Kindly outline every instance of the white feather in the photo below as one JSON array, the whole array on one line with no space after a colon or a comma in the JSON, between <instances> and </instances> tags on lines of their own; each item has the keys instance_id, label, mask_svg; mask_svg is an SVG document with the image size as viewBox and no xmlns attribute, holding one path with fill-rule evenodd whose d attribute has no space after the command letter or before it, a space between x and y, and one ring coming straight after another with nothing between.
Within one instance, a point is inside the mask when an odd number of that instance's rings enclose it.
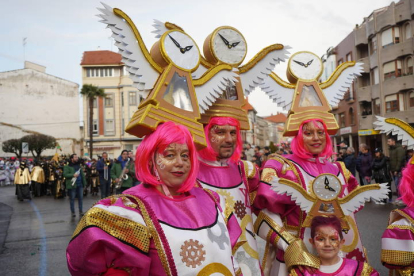
<instances>
[{"instance_id":1,"label":"white feather","mask_svg":"<svg viewBox=\"0 0 414 276\"><path fill-rule=\"evenodd\" d=\"M112 36L115 40L115 44L118 48L119 52L122 56L122 61L125 65L133 82L133 85L140 90L147 90L152 89L155 83L159 77L159 73L153 68L143 53L130 26L120 17L114 14L113 9L109 6L103 3L104 8L99 8L97 9L103 13L98 15L98 17L102 18L101 22L106 24L113 34Z\"/></svg>"},{"instance_id":2,"label":"white feather","mask_svg":"<svg viewBox=\"0 0 414 276\"><path fill-rule=\"evenodd\" d=\"M360 76L363 71L363 63L356 63L355 66L349 67L344 70L340 75L336 81L330 86L324 89L324 93L326 98L328 102L331 106L337 106L340 101L342 100L344 95L348 90L352 84L353 80L358 76Z\"/></svg>"},{"instance_id":3,"label":"white feather","mask_svg":"<svg viewBox=\"0 0 414 276\"><path fill-rule=\"evenodd\" d=\"M222 70L216 74L208 81L202 85L195 87L200 113L204 113L216 100L223 92L228 84L228 83L233 84L238 81L237 78L238 76L237 69L233 68L232 71L226 70Z\"/></svg>"},{"instance_id":4,"label":"white feather","mask_svg":"<svg viewBox=\"0 0 414 276\"><path fill-rule=\"evenodd\" d=\"M156 29L150 33L155 33L155 38L160 38L164 33L168 31L169 30L165 27L165 23L156 19L154 19L154 24L152 26Z\"/></svg>"},{"instance_id":5,"label":"white feather","mask_svg":"<svg viewBox=\"0 0 414 276\"><path fill-rule=\"evenodd\" d=\"M377 121L374 122L375 130L379 130L382 133L392 133L392 135L398 135L397 139L402 141L402 145L406 145L408 150L409 149L414 149L414 137L413 137L403 129L393 124L386 122L386 118L378 116L376 116Z\"/></svg>"},{"instance_id":6,"label":"white feather","mask_svg":"<svg viewBox=\"0 0 414 276\"><path fill-rule=\"evenodd\" d=\"M285 110L289 110L291 106L293 98L294 93L294 89L284 87L277 83L274 79L269 76L264 79L264 80L260 85L261 90L266 93L273 102L276 102L279 107L281 107Z\"/></svg>"},{"instance_id":7,"label":"white feather","mask_svg":"<svg viewBox=\"0 0 414 276\"><path fill-rule=\"evenodd\" d=\"M288 57L289 51L287 50L292 47L286 46L283 49L271 51L252 68L248 71L244 73L240 74L241 83L245 96L247 96L266 79L273 70L274 70L275 66L281 62L284 62Z\"/></svg>"},{"instance_id":8,"label":"white feather","mask_svg":"<svg viewBox=\"0 0 414 276\"><path fill-rule=\"evenodd\" d=\"M272 190L281 195L285 194L291 197L291 198L301 209L302 210L308 213L309 213L314 203L314 202L309 200L305 198L301 192L299 191L300 189L303 193L307 193L307 191L302 188L302 187L298 185L297 188L292 187L281 183L280 184L279 179L277 176L273 176L272 180L270 182L271 186L271 190Z\"/></svg>"},{"instance_id":9,"label":"white feather","mask_svg":"<svg viewBox=\"0 0 414 276\"><path fill-rule=\"evenodd\" d=\"M373 189L362 192L352 198L352 199L345 203L341 204L341 207L345 215L349 215L353 213L365 205L365 202L369 200L370 199L377 201L379 201L388 198L388 193L389 189L386 182L381 184L379 184L380 188L381 189ZM348 195L349 196L353 194Z\"/></svg>"}]
</instances>

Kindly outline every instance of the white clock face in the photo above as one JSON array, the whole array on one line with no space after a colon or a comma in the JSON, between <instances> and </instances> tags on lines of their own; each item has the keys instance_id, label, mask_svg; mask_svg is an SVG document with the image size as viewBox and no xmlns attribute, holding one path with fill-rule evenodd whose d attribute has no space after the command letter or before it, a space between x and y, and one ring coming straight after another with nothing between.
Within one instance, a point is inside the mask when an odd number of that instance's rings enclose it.
<instances>
[{"instance_id":1,"label":"white clock face","mask_svg":"<svg viewBox=\"0 0 414 276\"><path fill-rule=\"evenodd\" d=\"M220 61L232 65L237 65L241 63L244 59L247 52L247 45L245 40L243 36L237 30L230 28L223 27L218 29L218 31L216 31L212 41L212 48L214 52L215 57Z\"/></svg>"},{"instance_id":2,"label":"white clock face","mask_svg":"<svg viewBox=\"0 0 414 276\"><path fill-rule=\"evenodd\" d=\"M330 174L322 174L315 178L315 179L313 183L313 191L316 196L317 197L322 200L327 201L335 199L335 198L340 194L342 187L340 180L334 175Z\"/></svg>"},{"instance_id":3,"label":"white clock face","mask_svg":"<svg viewBox=\"0 0 414 276\"><path fill-rule=\"evenodd\" d=\"M173 31L171 32L167 32L163 37L163 42L164 52L173 63L182 69L190 71L194 69L198 66L200 59L200 55L199 50L196 44L193 39L186 34L179 31Z\"/></svg>"},{"instance_id":4,"label":"white clock face","mask_svg":"<svg viewBox=\"0 0 414 276\"><path fill-rule=\"evenodd\" d=\"M320 58L314 54L310 52L298 52L292 56L289 60L288 66L290 71L296 78L306 80L313 80L318 78L322 72L323 68L322 62Z\"/></svg>"}]
</instances>

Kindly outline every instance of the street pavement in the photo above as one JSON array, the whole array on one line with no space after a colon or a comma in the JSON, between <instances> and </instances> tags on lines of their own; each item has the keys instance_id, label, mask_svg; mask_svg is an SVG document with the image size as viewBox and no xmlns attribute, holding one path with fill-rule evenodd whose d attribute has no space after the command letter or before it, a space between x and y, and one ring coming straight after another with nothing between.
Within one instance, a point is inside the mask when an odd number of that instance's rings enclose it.
<instances>
[{"instance_id":1,"label":"street pavement","mask_svg":"<svg viewBox=\"0 0 414 276\"><path fill-rule=\"evenodd\" d=\"M0 187L0 275L6 276L25 275L49 275L53 276L70 275L67 269L65 251L68 244L79 220L77 202L75 202L76 218L71 217L68 198L62 199L55 199L49 196L45 196L28 201L20 202L15 198L15 186ZM370 263L382 275L387 275L389 271L380 264L381 236L387 225L389 213L396 207L390 204L386 205L377 205L373 203L366 203L365 208L359 212L356 216L363 243L367 249ZM84 200L84 210L89 209L100 197L88 195ZM263 253L264 244L261 240L258 246Z\"/></svg>"}]
</instances>

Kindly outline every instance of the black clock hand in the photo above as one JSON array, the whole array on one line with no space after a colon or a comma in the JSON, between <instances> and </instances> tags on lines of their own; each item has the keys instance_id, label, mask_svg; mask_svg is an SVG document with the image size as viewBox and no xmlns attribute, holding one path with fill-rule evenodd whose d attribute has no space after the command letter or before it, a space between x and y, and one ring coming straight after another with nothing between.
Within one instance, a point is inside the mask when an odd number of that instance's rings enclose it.
<instances>
[{"instance_id":1,"label":"black clock hand","mask_svg":"<svg viewBox=\"0 0 414 276\"><path fill-rule=\"evenodd\" d=\"M183 48L180 48L181 53L183 53L183 54L188 51L192 49L193 46L191 45L192 46L187 46Z\"/></svg>"},{"instance_id":2,"label":"black clock hand","mask_svg":"<svg viewBox=\"0 0 414 276\"><path fill-rule=\"evenodd\" d=\"M240 42L241 41L233 43L232 42L231 47L236 47Z\"/></svg>"},{"instance_id":3,"label":"black clock hand","mask_svg":"<svg viewBox=\"0 0 414 276\"><path fill-rule=\"evenodd\" d=\"M313 59L307 63L306 66L306 67L311 65L313 61Z\"/></svg>"},{"instance_id":4,"label":"black clock hand","mask_svg":"<svg viewBox=\"0 0 414 276\"><path fill-rule=\"evenodd\" d=\"M294 60L293 59L294 62L300 65L305 67L305 64L301 62Z\"/></svg>"},{"instance_id":5,"label":"black clock hand","mask_svg":"<svg viewBox=\"0 0 414 276\"><path fill-rule=\"evenodd\" d=\"M180 45L174 38L169 35L168 35L175 45L179 48L180 48L180 51L182 49Z\"/></svg>"},{"instance_id":6,"label":"black clock hand","mask_svg":"<svg viewBox=\"0 0 414 276\"><path fill-rule=\"evenodd\" d=\"M219 33L219 35L227 47L228 46L230 49L231 47L228 41Z\"/></svg>"},{"instance_id":7,"label":"black clock hand","mask_svg":"<svg viewBox=\"0 0 414 276\"><path fill-rule=\"evenodd\" d=\"M324 182L325 186L325 189L328 189L329 191L336 192L331 186L330 188L330 184L328 179L326 177Z\"/></svg>"}]
</instances>

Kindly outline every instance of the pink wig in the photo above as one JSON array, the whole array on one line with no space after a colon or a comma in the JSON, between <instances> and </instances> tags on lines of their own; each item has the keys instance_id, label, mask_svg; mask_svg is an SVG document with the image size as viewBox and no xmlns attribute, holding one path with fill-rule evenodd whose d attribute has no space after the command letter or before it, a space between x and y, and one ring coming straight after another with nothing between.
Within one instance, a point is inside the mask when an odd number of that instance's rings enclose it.
<instances>
[{"instance_id":1,"label":"pink wig","mask_svg":"<svg viewBox=\"0 0 414 276\"><path fill-rule=\"evenodd\" d=\"M341 222L339 218L335 216L326 216L328 217L322 216L317 216L312 219L311 226L311 236L312 240L315 236L315 233L317 228L323 226L331 226L337 231L339 235L341 240L343 239L342 229Z\"/></svg>"},{"instance_id":2,"label":"pink wig","mask_svg":"<svg viewBox=\"0 0 414 276\"><path fill-rule=\"evenodd\" d=\"M191 135L187 128L169 121L157 127L156 131L146 136L139 146L136 152L135 167L136 165L136 175L139 180L144 183L156 186L160 184L153 172L153 163L149 160L153 160L155 153L162 153L171 143L185 144L188 146L191 163L191 169L187 178L182 185L178 192L182 193L190 190L194 186L199 167L197 157L197 152Z\"/></svg>"},{"instance_id":3,"label":"pink wig","mask_svg":"<svg viewBox=\"0 0 414 276\"><path fill-rule=\"evenodd\" d=\"M203 149L198 152L201 158L210 161L217 161L217 154L212 147L209 139L208 139L210 131L213 126L217 125L221 126L228 125L236 127L237 133L237 137L235 150L230 160L236 163L240 160L242 148L242 143L240 131L240 123L238 120L231 117L212 117L209 122L204 128L204 130L207 142L207 148Z\"/></svg>"},{"instance_id":4,"label":"pink wig","mask_svg":"<svg viewBox=\"0 0 414 276\"><path fill-rule=\"evenodd\" d=\"M405 168L402 173L402 178L399 185L399 191L401 195L401 198L405 204L409 207L414 207L414 164L411 164L411 161L414 160L413 157L412 157Z\"/></svg>"},{"instance_id":5,"label":"pink wig","mask_svg":"<svg viewBox=\"0 0 414 276\"><path fill-rule=\"evenodd\" d=\"M298 134L293 138L291 145L291 149L293 153L303 159L307 159L314 156L311 153L305 149L303 138L303 129L304 125L310 122L311 122L316 126L314 127L320 128L320 127L317 123L321 123L325 132L326 144L325 148L320 154L320 156L324 156L325 158L329 158L332 154L332 142L328 133L327 130L326 124L320 119L309 119L302 122L299 128Z\"/></svg>"}]
</instances>

